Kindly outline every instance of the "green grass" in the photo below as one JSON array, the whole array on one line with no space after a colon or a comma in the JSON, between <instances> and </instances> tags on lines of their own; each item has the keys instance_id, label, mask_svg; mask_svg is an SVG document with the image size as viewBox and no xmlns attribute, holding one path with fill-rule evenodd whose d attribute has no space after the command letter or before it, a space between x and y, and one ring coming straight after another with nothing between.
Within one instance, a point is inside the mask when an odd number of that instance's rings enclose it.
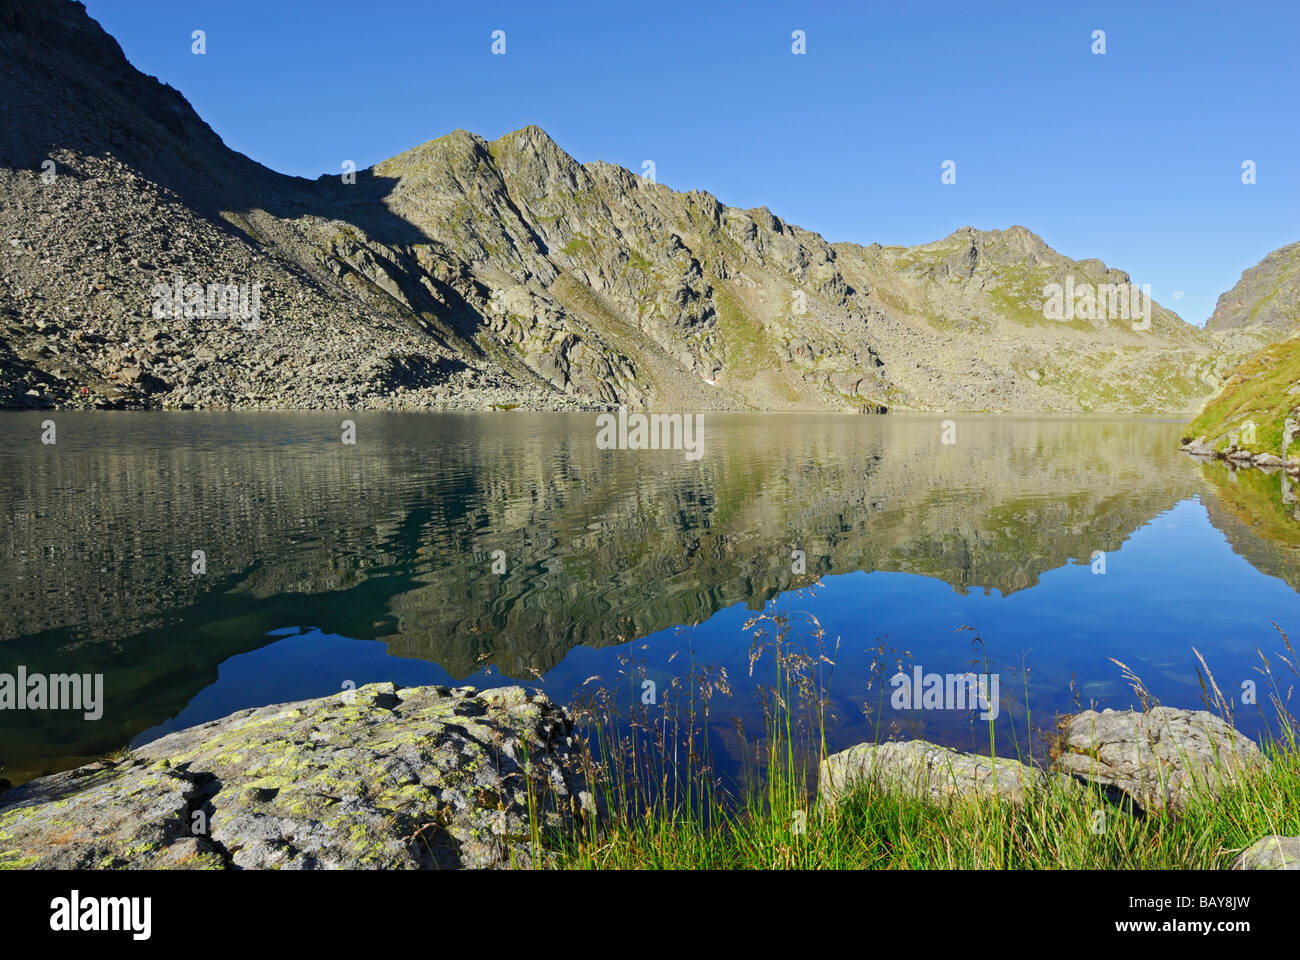
<instances>
[{"instance_id":1,"label":"green grass","mask_svg":"<svg viewBox=\"0 0 1300 960\"><path fill-rule=\"evenodd\" d=\"M1300 380L1300 340L1292 339L1269 345L1246 360L1232 371L1217 394L1211 399L1198 417L1189 424L1186 431L1189 438L1204 436L1211 442L1250 420L1255 424L1256 443L1239 445L1256 452L1270 452L1280 455L1285 420L1293 408L1300 406L1300 395L1291 395L1286 392Z\"/></svg>"},{"instance_id":2,"label":"green grass","mask_svg":"<svg viewBox=\"0 0 1300 960\"><path fill-rule=\"evenodd\" d=\"M1092 322L1076 318L1069 321L1053 320L1046 318L1043 308L1030 307L1030 301L1045 301L1044 287L1054 279L1053 272L1046 268L1033 268L1023 264L1011 266L987 265L986 270L994 275L996 282L987 289L987 294L998 314L1021 325L1030 327L1060 324L1076 329L1093 330Z\"/></svg>"},{"instance_id":3,"label":"green grass","mask_svg":"<svg viewBox=\"0 0 1300 960\"><path fill-rule=\"evenodd\" d=\"M595 255L593 246L589 238L579 234L572 239L562 248L562 252L570 258L586 260L595 264Z\"/></svg>"},{"instance_id":4,"label":"green grass","mask_svg":"<svg viewBox=\"0 0 1300 960\"><path fill-rule=\"evenodd\" d=\"M713 298L719 318L718 331L724 346L728 371L733 377L752 378L770 361L771 345L763 330L761 322L750 316L736 297L719 284L713 287Z\"/></svg>"},{"instance_id":5,"label":"green grass","mask_svg":"<svg viewBox=\"0 0 1300 960\"><path fill-rule=\"evenodd\" d=\"M653 267L650 260L643 254L635 248L628 246L625 250L628 262L627 268L639 271L648 275L653 273Z\"/></svg>"},{"instance_id":6,"label":"green grass","mask_svg":"<svg viewBox=\"0 0 1300 960\"><path fill-rule=\"evenodd\" d=\"M1134 817L1111 805L1095 790L1083 796L1053 784L1016 805L991 799L957 800L941 805L895 794L864 792L840 804L833 814L821 816L806 797L780 787L773 798L750 797L738 813L711 827L688 809L656 811L616 822L609 830L579 840L567 847L561 864L570 868L633 869L1221 869L1241 850L1264 835L1300 833L1300 752L1275 745L1268 750L1273 765L1268 773L1174 816Z\"/></svg>"},{"instance_id":7,"label":"green grass","mask_svg":"<svg viewBox=\"0 0 1300 960\"><path fill-rule=\"evenodd\" d=\"M738 794L723 789L708 752L711 696L727 690L725 671L690 666L689 680L674 682L662 704L641 708L637 699L644 673L625 658L628 718L615 724L611 696L580 708L603 761L589 761L610 816L563 837L536 837L558 867L581 869L1222 869L1242 849L1268 834L1300 835L1300 750L1283 691L1289 685L1274 678L1266 660L1260 689L1271 687L1270 704L1280 720L1281 734L1263 745L1270 766L1176 813L1138 812L1114 804L1099 790L1053 776L1018 803L990 797L959 798L941 802L871 788L844 799L829 813L816 805L815 771L825 752L825 688L835 665L822 649L823 633L811 615L813 651L793 640L791 624L780 616L759 615L746 626L757 627L750 665L767 663L776 681L762 692L766 727L758 741L744 740L756 765ZM1226 712L1212 677L1202 678ZM878 665L868 689L885 678ZM1130 675L1142 702L1149 696ZM1289 661L1295 663L1294 652L1284 634Z\"/></svg>"}]
</instances>

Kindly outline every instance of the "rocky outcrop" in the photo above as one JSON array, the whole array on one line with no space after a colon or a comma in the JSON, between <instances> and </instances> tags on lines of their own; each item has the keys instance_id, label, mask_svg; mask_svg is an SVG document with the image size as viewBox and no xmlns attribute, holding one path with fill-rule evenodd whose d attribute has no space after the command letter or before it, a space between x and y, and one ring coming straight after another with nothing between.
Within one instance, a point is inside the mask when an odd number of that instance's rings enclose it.
<instances>
[{"instance_id":1,"label":"rocky outcrop","mask_svg":"<svg viewBox=\"0 0 1300 960\"><path fill-rule=\"evenodd\" d=\"M1046 786L1046 777L1041 771L1014 760L964 753L923 741L914 741L860 744L826 758L820 765L818 781L818 804L830 809L855 792L869 787L885 792L941 801L958 797L985 796L1019 803L1032 788Z\"/></svg>"},{"instance_id":2,"label":"rocky outcrop","mask_svg":"<svg viewBox=\"0 0 1300 960\"><path fill-rule=\"evenodd\" d=\"M1274 329L1284 334L1291 332L1300 318L1300 241L1274 250L1256 265L1245 270L1237 284L1220 296L1213 314L1207 321L1206 329L1219 330L1257 325Z\"/></svg>"},{"instance_id":3,"label":"rocky outcrop","mask_svg":"<svg viewBox=\"0 0 1300 960\"><path fill-rule=\"evenodd\" d=\"M1125 792L1147 812L1181 811L1197 796L1215 795L1221 787L1268 763L1256 745L1213 713L1158 706L1144 712L1129 710L1086 711L1061 720L1061 737L1053 770Z\"/></svg>"},{"instance_id":4,"label":"rocky outcrop","mask_svg":"<svg viewBox=\"0 0 1300 960\"><path fill-rule=\"evenodd\" d=\"M1262 838L1243 850L1233 861L1231 869L1238 870L1300 870L1300 837L1270 835Z\"/></svg>"},{"instance_id":5,"label":"rocky outcrop","mask_svg":"<svg viewBox=\"0 0 1300 960\"><path fill-rule=\"evenodd\" d=\"M290 868L446 869L545 865L546 857L532 840L534 823L544 836L595 812L592 796L585 788L565 711L517 686L486 691L376 684L321 699L249 709L160 739L116 761L105 761L30 782L0 795L0 868Z\"/></svg>"},{"instance_id":6,"label":"rocky outcrop","mask_svg":"<svg viewBox=\"0 0 1300 960\"><path fill-rule=\"evenodd\" d=\"M1202 435L1181 444L1179 449L1191 456L1231 461L1234 467L1257 467L1267 470L1285 469L1292 473L1300 472L1300 458L1292 457L1285 459L1268 452L1253 451L1239 446L1232 440L1226 448L1220 449Z\"/></svg>"},{"instance_id":7,"label":"rocky outcrop","mask_svg":"<svg viewBox=\"0 0 1300 960\"><path fill-rule=\"evenodd\" d=\"M1213 457L1217 456L1217 451L1203 435L1186 441L1180 446L1181 450L1194 456L1205 457Z\"/></svg>"}]
</instances>

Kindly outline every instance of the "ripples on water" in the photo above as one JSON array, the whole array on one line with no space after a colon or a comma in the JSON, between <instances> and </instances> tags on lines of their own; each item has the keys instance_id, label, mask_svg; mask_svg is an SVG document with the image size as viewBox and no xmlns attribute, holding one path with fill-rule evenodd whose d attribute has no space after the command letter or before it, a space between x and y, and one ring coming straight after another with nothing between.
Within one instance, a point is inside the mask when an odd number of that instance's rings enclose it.
<instances>
[{"instance_id":1,"label":"ripples on water","mask_svg":"<svg viewBox=\"0 0 1300 960\"><path fill-rule=\"evenodd\" d=\"M1129 664L1163 703L1201 707L1194 646L1230 697L1258 675L1256 649L1281 650L1275 627L1300 624L1296 505L1281 476L1198 465L1177 452L1178 422L956 416L956 444L941 443L943 418L786 415L706 415L704 457L688 462L679 451L598 451L594 415L511 414L57 413L58 444L40 444L42 413L0 416L0 498L8 516L0 565L0 671L104 673L107 705L99 722L64 713L0 713L0 761L17 781L248 706L325 695L350 682L531 684L566 702L594 675L628 695L628 656L663 689L695 663L727 668L733 696L715 701L717 755L735 765L744 750L727 717L760 727L754 684L771 682L762 665L749 677L747 619L762 608L812 612L839 646L830 686L832 749L879 736L918 735L965 747L987 747L988 727L963 712L862 710L881 693L866 686L878 649L937 673L997 669L1006 703L995 725L999 751L1043 752L1037 729L1078 700L1123 708L1135 702L1111 657ZM1253 708L1239 707L1238 725L1257 736L1263 731ZM357 423L357 444L339 442L345 415ZM193 551L206 553L206 573L191 573ZM794 549L806 554L806 573L792 570Z\"/></svg>"}]
</instances>

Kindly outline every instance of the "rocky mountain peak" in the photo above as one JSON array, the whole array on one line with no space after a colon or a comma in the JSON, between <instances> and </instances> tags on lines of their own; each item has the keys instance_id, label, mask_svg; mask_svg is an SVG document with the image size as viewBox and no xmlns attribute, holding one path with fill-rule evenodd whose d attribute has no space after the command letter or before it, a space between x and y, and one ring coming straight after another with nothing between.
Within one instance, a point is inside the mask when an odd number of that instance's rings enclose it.
<instances>
[{"instance_id":1,"label":"rocky mountain peak","mask_svg":"<svg viewBox=\"0 0 1300 960\"><path fill-rule=\"evenodd\" d=\"M0 229L11 241L0 256L0 356L5 402L31 405L292 406L476 406L495 401L559 407L625 404L684 409L1184 410L1200 401L1215 342L1161 307L1141 337L1126 322L1050 320L1044 313L1044 284L1106 265L1062 257L1024 226L986 231L967 226L934 243L911 247L834 245L766 208L731 209L703 190L679 192L611 163L578 163L536 124L489 141L459 129L376 164L350 183L333 173L314 182L280 175L225 147L177 92L136 71L79 4L58 0L36 5L0 0L0 42L15 66L0 76L0 98L10 120L0 133ZM262 312L256 334L217 319L153 318L152 289L179 276L198 283L260 283ZM46 184L39 167L54 158L60 176Z\"/></svg>"},{"instance_id":2,"label":"rocky mountain peak","mask_svg":"<svg viewBox=\"0 0 1300 960\"><path fill-rule=\"evenodd\" d=\"M1300 321L1300 241L1273 251L1257 264L1245 270L1237 284L1221 295L1206 325L1207 329L1222 330L1260 326L1289 335Z\"/></svg>"}]
</instances>

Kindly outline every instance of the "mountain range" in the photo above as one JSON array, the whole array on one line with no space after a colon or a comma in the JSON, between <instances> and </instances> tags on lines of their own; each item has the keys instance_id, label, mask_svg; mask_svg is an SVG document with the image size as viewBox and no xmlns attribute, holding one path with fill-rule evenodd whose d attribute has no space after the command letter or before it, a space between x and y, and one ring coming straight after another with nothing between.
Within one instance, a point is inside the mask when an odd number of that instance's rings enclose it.
<instances>
[{"instance_id":1,"label":"mountain range","mask_svg":"<svg viewBox=\"0 0 1300 960\"><path fill-rule=\"evenodd\" d=\"M709 410L1196 411L1238 360L1287 335L1296 313L1298 243L1271 255L1225 295L1204 330L1154 302L1144 323L1077 315L1050 320L1049 286L1132 290L1130 274L1095 259L1070 260L1022 225L994 231L962 227L939 241L912 247L831 243L763 208L734 209L701 189L681 193L607 162L578 163L536 125L490 141L460 129L364 170L309 180L277 173L228 148L176 90L137 71L79 2L0 3L0 407L489 409L592 409L616 406ZM189 291L228 286L244 310L220 310L224 293L195 301Z\"/></svg>"}]
</instances>

